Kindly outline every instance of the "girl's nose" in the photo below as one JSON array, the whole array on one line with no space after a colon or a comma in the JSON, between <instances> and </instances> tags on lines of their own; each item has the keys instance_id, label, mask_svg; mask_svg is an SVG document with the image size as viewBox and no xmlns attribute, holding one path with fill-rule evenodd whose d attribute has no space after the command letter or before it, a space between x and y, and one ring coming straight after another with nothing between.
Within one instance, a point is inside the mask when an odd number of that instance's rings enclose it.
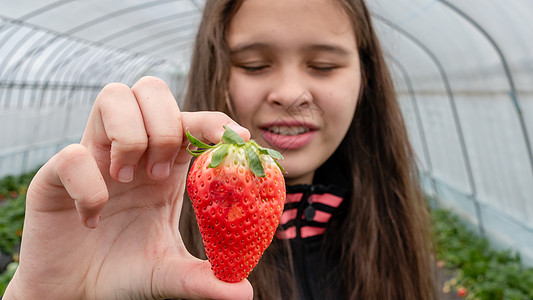
<instances>
[{"instance_id":1,"label":"girl's nose","mask_svg":"<svg viewBox=\"0 0 533 300\"><path fill-rule=\"evenodd\" d=\"M292 73L292 75L285 76L281 76L272 87L272 89L267 98L267 102L278 109L286 110L289 112L309 107L313 102L312 96L305 84L303 79Z\"/></svg>"}]
</instances>

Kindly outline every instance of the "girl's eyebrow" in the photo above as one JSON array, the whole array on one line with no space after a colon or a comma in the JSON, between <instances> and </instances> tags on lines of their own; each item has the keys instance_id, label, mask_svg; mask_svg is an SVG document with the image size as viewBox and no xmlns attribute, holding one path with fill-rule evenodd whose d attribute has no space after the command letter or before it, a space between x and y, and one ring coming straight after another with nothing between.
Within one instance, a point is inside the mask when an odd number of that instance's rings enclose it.
<instances>
[{"instance_id":1,"label":"girl's eyebrow","mask_svg":"<svg viewBox=\"0 0 533 300\"><path fill-rule=\"evenodd\" d=\"M350 50L352 49L347 49L347 48L340 45L334 44L313 44L308 46L303 50L314 52L327 52L340 55L343 56L347 56L355 52Z\"/></svg>"},{"instance_id":2,"label":"girl's eyebrow","mask_svg":"<svg viewBox=\"0 0 533 300\"><path fill-rule=\"evenodd\" d=\"M337 44L328 44L312 44L302 47L303 51L318 52L327 52L343 56L347 56L355 52L352 50ZM250 43L244 43L238 44L230 48L230 55L236 55L248 51L271 50L275 48L265 43L257 43L254 42Z\"/></svg>"},{"instance_id":3,"label":"girl's eyebrow","mask_svg":"<svg viewBox=\"0 0 533 300\"><path fill-rule=\"evenodd\" d=\"M248 51L253 51L269 49L271 48L270 46L264 43L258 43L252 42L254 43L244 43L238 44L232 47L230 47L230 55L234 55Z\"/></svg>"}]
</instances>

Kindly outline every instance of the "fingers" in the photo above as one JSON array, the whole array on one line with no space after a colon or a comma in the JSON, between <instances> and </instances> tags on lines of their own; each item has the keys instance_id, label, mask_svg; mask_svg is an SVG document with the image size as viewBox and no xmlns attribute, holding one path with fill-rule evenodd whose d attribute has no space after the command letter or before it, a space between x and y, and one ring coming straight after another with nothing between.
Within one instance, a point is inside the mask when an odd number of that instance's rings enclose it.
<instances>
[{"instance_id":1,"label":"fingers","mask_svg":"<svg viewBox=\"0 0 533 300\"><path fill-rule=\"evenodd\" d=\"M116 83L107 85L97 97L86 128L81 143L89 148L102 168L109 168L109 174L114 180L124 183L132 181L142 159L147 158L142 164L151 179L158 180L163 180L169 177L173 165L177 162L183 164L191 160L187 152L183 150L177 161L182 145L188 145L184 131L189 130L194 136L206 142L219 143L223 134L225 125L229 126L246 140L250 139L250 133L226 115L218 112L203 112L191 113L181 112L168 86L160 79L153 77L143 77L131 88L125 85Z\"/></svg>"},{"instance_id":2,"label":"fingers","mask_svg":"<svg viewBox=\"0 0 533 300\"><path fill-rule=\"evenodd\" d=\"M96 162L88 149L80 145L70 145L54 156L39 172L35 177L28 193L28 198L36 199L36 201L30 201L27 205L38 211L61 211L71 207L73 198L75 206L82 223L87 227L94 228L98 225L101 211L108 199L108 190ZM67 200L61 194L65 189L68 194ZM55 199L55 201L50 201L50 199Z\"/></svg>"},{"instance_id":3,"label":"fingers","mask_svg":"<svg viewBox=\"0 0 533 300\"><path fill-rule=\"evenodd\" d=\"M134 172L138 162L148 146L148 138L144 127L143 116L136 99L133 93L129 87L122 84L114 83L108 85L101 91L96 100L90 115L87 126L81 141L82 145L88 146L100 160L104 161L110 150L110 162L109 171L112 178L120 182L129 182L133 180Z\"/></svg>"},{"instance_id":4,"label":"fingers","mask_svg":"<svg viewBox=\"0 0 533 300\"><path fill-rule=\"evenodd\" d=\"M170 290L163 292L162 296L192 299L229 299L236 300L253 298L253 289L248 280L244 280L238 283L228 283L218 280L211 271L209 262L194 258L189 260L180 262L179 266L174 266L170 265L163 277L163 285Z\"/></svg>"},{"instance_id":5,"label":"fingers","mask_svg":"<svg viewBox=\"0 0 533 300\"><path fill-rule=\"evenodd\" d=\"M147 173L155 179L164 179L168 177L175 158L182 142L182 135L180 113L177 103L174 99L170 90L162 80L154 77L145 77L135 84L132 89L144 117L144 124L148 138L148 152Z\"/></svg>"},{"instance_id":6,"label":"fingers","mask_svg":"<svg viewBox=\"0 0 533 300\"><path fill-rule=\"evenodd\" d=\"M109 171L112 178L120 182L126 183L132 181L142 156L147 154L146 172L152 179L161 180L169 176L171 167L181 145L182 139L181 120L178 106L170 90L162 80L154 77L143 77L131 89L125 85L117 83L106 85L97 98L81 143L86 145L96 152L101 152L103 156L110 150L110 160Z\"/></svg>"}]
</instances>

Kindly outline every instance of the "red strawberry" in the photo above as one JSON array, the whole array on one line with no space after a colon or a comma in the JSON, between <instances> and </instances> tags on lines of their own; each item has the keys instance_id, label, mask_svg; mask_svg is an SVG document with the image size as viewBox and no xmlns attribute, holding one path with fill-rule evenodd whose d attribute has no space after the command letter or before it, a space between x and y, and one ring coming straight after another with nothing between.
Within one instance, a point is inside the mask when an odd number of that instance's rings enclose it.
<instances>
[{"instance_id":1,"label":"red strawberry","mask_svg":"<svg viewBox=\"0 0 533 300\"><path fill-rule=\"evenodd\" d=\"M459 287L459 290L458 288L457 294L458 296L463 298L466 297L468 292L467 291L465 287Z\"/></svg>"},{"instance_id":2,"label":"red strawberry","mask_svg":"<svg viewBox=\"0 0 533 300\"><path fill-rule=\"evenodd\" d=\"M246 278L256 265L263 253L270 244L279 223L283 209L286 193L283 170L276 160L283 157L276 151L260 147L255 141L246 142L236 133L225 126L226 130L219 144L211 146L199 141L187 132L187 136L192 144L201 149L188 152L197 157L192 166L188 176L187 191L192 203L203 240L206 253L216 277L227 282L239 282Z\"/></svg>"}]
</instances>

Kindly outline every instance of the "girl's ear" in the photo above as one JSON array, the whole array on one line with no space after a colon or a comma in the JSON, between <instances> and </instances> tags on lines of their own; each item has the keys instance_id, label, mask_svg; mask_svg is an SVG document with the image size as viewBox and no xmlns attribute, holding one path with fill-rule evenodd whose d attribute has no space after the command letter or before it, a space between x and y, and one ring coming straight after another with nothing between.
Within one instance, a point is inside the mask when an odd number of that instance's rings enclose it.
<instances>
[{"instance_id":1,"label":"girl's ear","mask_svg":"<svg viewBox=\"0 0 533 300\"><path fill-rule=\"evenodd\" d=\"M227 89L224 93L225 102L228 110L232 119L237 120L237 117L233 108L230 95L228 90Z\"/></svg>"}]
</instances>

